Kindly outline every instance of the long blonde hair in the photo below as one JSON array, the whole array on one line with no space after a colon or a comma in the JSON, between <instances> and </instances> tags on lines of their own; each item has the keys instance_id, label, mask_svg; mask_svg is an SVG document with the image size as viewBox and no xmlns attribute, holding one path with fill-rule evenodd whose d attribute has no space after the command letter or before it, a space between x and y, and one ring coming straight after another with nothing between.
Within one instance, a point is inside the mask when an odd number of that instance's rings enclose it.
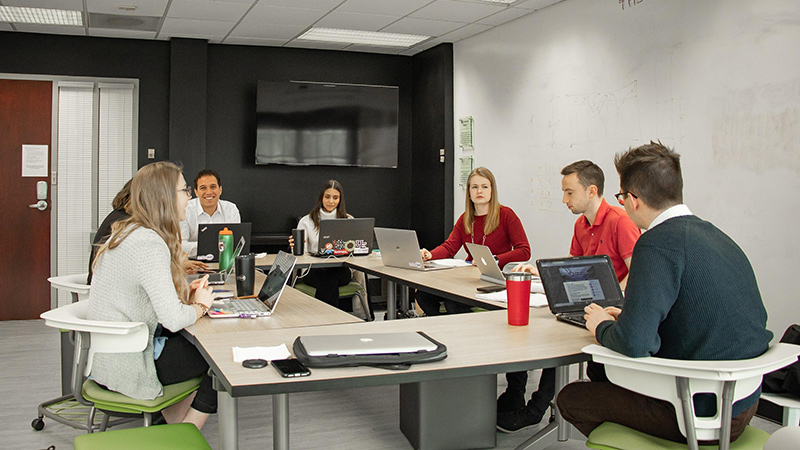
<instances>
[{"instance_id":1,"label":"long blonde hair","mask_svg":"<svg viewBox=\"0 0 800 450\"><path fill-rule=\"evenodd\" d=\"M140 227L148 228L154 231L164 240L170 252L172 280L177 294L183 303L188 303L189 292L183 267L185 257L181 249L180 221L176 196L176 183L182 172L174 163L161 161L149 164L141 168L131 180L129 210L130 217L113 224L111 237L98 250L94 264L96 265L105 251L116 248L124 241L131 232Z\"/></svg>"},{"instance_id":2,"label":"long blonde hair","mask_svg":"<svg viewBox=\"0 0 800 450\"><path fill-rule=\"evenodd\" d=\"M468 178L465 205L465 213L463 217L463 224L467 234L473 234L473 225L475 218L475 206L471 199L470 192L470 187L471 181L474 176L480 176L488 179L491 185L491 196L489 204L489 210L484 222L484 236L488 235L498 228L499 224L500 206L495 178L491 171L484 167L478 167L471 172Z\"/></svg>"}]
</instances>

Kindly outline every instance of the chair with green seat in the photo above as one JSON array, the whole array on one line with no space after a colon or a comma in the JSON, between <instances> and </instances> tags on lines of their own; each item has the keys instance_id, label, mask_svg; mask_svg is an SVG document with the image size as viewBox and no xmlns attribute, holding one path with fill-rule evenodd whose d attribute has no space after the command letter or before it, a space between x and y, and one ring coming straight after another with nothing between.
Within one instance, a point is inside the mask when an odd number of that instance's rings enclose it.
<instances>
[{"instance_id":1,"label":"chair with green seat","mask_svg":"<svg viewBox=\"0 0 800 450\"><path fill-rule=\"evenodd\" d=\"M611 382L626 389L651 397L667 401L674 405L681 433L687 437L687 446L651 436L621 425L609 422L603 423L590 433L586 445L591 448L611 450L684 449L762 449L770 435L749 425L745 431L735 442L729 443L732 408L733 403L750 395L759 388L763 374L776 370L795 361L800 353L800 346L777 343L761 356L747 360L725 361L695 361L675 360L652 357L632 358L597 345L590 345L583 348L583 352L592 355L593 361L604 364L606 375ZM694 410L693 396L699 393L715 393L717 404L717 414L712 417L697 417ZM698 446L698 440L707 441L719 440L719 446Z\"/></svg>"},{"instance_id":2,"label":"chair with green seat","mask_svg":"<svg viewBox=\"0 0 800 450\"><path fill-rule=\"evenodd\" d=\"M339 287L339 299L346 299L358 297L364 311L365 311L366 321L370 321L374 319L374 317L370 307L369 301L363 286L359 283L355 281L351 281L346 285ZM301 282L297 282L293 287L311 297L314 297L316 293L316 288Z\"/></svg>"},{"instance_id":3,"label":"chair with green seat","mask_svg":"<svg viewBox=\"0 0 800 450\"><path fill-rule=\"evenodd\" d=\"M93 358L96 353L131 353L143 351L147 346L149 334L146 324L139 322L117 322L86 320L88 302L81 301L45 312L41 315L47 326L74 331L75 345L74 361L72 367L72 394L79 403L91 408L84 428L88 432L103 431L109 426L117 424L122 421L109 422L109 416L128 417L143 417L145 427L152 425L152 414L179 402L187 397L199 387L202 376L179 383L165 386L162 395L153 400L138 400L104 388L87 378L91 373ZM98 410L105 413L99 426L94 423L95 414Z\"/></svg>"},{"instance_id":4,"label":"chair with green seat","mask_svg":"<svg viewBox=\"0 0 800 450\"><path fill-rule=\"evenodd\" d=\"M98 433L79 435L74 439L74 450L137 450L141 449L156 450L212 450L196 426L188 423L181 423L141 428L124 429Z\"/></svg>"}]
</instances>

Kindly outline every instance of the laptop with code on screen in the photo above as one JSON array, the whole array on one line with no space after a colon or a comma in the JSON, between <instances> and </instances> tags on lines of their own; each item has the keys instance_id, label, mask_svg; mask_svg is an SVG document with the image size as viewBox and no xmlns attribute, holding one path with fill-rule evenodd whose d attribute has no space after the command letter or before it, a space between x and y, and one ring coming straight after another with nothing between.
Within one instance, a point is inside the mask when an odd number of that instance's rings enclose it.
<instances>
[{"instance_id":1,"label":"laptop with code on screen","mask_svg":"<svg viewBox=\"0 0 800 450\"><path fill-rule=\"evenodd\" d=\"M622 308L624 298L611 261L608 255L587 256L537 260L536 264L539 272L550 309L557 319L578 326L585 327L584 308L593 302L604 308L611 306Z\"/></svg>"}]
</instances>

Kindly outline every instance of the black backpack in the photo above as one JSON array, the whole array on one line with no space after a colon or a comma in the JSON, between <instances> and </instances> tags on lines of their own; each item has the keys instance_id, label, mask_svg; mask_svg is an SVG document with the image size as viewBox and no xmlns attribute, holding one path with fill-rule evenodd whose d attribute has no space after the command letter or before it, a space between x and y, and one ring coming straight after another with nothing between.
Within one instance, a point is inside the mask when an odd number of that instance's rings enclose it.
<instances>
[{"instance_id":1,"label":"black backpack","mask_svg":"<svg viewBox=\"0 0 800 450\"><path fill-rule=\"evenodd\" d=\"M762 385L763 392L772 393L789 393L794 395L800 397L800 359L790 365L776 371L764 375ZM787 329L779 342L800 345L800 325L794 324Z\"/></svg>"}]
</instances>

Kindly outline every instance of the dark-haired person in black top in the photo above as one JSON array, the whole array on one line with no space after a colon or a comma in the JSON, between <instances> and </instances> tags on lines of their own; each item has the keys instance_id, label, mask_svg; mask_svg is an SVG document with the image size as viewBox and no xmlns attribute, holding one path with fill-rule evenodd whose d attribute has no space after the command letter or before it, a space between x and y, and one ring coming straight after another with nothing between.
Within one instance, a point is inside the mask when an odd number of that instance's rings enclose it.
<instances>
[{"instance_id":1,"label":"dark-haired person in black top","mask_svg":"<svg viewBox=\"0 0 800 450\"><path fill-rule=\"evenodd\" d=\"M639 239L633 251L623 310L614 308L604 309L595 304L586 307L587 327L601 345L631 357L653 356L681 360L736 360L757 357L768 349L773 334L766 329L767 316L752 267L743 251L733 240L713 225L693 215L683 203L680 156L660 143L651 143L615 156L615 164L620 177L621 192L615 195L636 225L647 230ZM601 366L594 365L589 372L592 383L571 383L558 394L557 403L562 415L585 435L605 421L614 422L652 435L677 442L687 442L679 430L674 408L670 403L638 394L612 384L605 377ZM738 438L755 413L760 393L759 388L751 395L734 403L731 430L731 442ZM699 416L714 416L716 408L713 397L695 396L695 409Z\"/></svg>"}]
</instances>

